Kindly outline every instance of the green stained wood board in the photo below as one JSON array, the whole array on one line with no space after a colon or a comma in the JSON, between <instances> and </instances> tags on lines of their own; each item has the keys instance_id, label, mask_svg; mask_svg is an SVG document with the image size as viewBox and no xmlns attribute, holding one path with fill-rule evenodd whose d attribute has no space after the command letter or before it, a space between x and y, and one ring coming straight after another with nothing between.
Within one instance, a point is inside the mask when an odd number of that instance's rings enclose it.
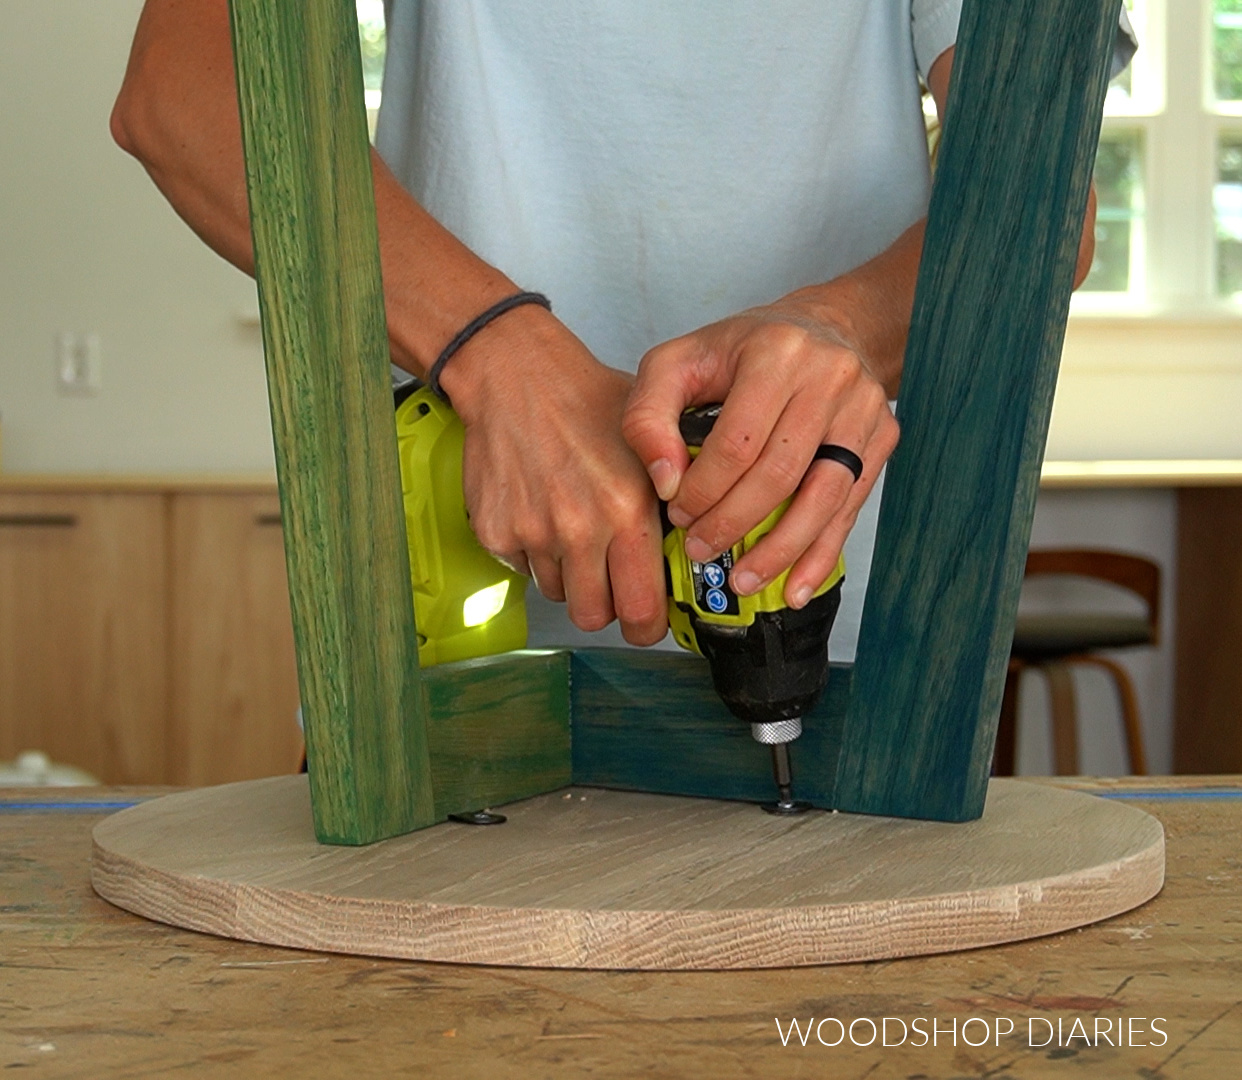
<instances>
[{"instance_id":1,"label":"green stained wood board","mask_svg":"<svg viewBox=\"0 0 1242 1080\"><path fill-rule=\"evenodd\" d=\"M355 13L344 0L231 0L231 11L252 227L301 697L316 829L321 841L363 843L431 824L435 818L397 459L377 234Z\"/></svg>"},{"instance_id":2,"label":"green stained wood board","mask_svg":"<svg viewBox=\"0 0 1242 1080\"><path fill-rule=\"evenodd\" d=\"M428 668L422 673L436 818L482 809L563 787L572 781L570 750L570 654L562 651L531 651Z\"/></svg>"}]
</instances>

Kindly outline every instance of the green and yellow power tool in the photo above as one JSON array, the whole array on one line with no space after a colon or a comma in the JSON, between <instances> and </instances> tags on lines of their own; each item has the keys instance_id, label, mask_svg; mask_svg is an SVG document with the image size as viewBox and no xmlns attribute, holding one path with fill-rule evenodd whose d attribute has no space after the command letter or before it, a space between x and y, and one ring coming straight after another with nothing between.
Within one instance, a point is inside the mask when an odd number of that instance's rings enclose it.
<instances>
[{"instance_id":1,"label":"green and yellow power tool","mask_svg":"<svg viewBox=\"0 0 1242 1080\"><path fill-rule=\"evenodd\" d=\"M821 696L828 677L827 642L839 603L843 561L802 610L787 608L783 597L788 571L757 593L743 598L731 590L727 580L733 563L770 531L790 504L788 499L728 551L709 563L693 563L684 552L685 533L665 520L664 551L672 633L678 644L707 658L717 692L733 714L750 725L753 738L772 748L778 800L765 809L792 814L807 807L793 799L788 745L802 733L801 718ZM423 667L523 648L526 644L525 577L501 564L479 544L471 529L463 498L462 471L464 428L454 411L428 388L414 381L395 390L397 433L420 661ZM697 455L719 412L719 405L687 410L680 427L692 456Z\"/></svg>"},{"instance_id":2,"label":"green and yellow power tool","mask_svg":"<svg viewBox=\"0 0 1242 1080\"><path fill-rule=\"evenodd\" d=\"M749 724L753 739L771 747L778 800L763 807L773 813L800 813L810 806L793 798L789 744L802 734L802 717L817 702L826 687L829 670L828 639L838 610L845 567L843 557L803 609L788 608L784 599L788 569L752 596L738 596L727 581L734 564L775 526L793 500L787 499L729 550L707 563L695 563L685 554L685 532L664 518L664 551L669 599L669 621L675 640L683 647L704 656L709 662L716 691L732 714ZM685 411L679 427L692 457L696 456L719 416L721 405L713 404Z\"/></svg>"},{"instance_id":3,"label":"green and yellow power tool","mask_svg":"<svg viewBox=\"0 0 1242 1080\"><path fill-rule=\"evenodd\" d=\"M414 380L394 389L399 460L421 667L522 649L526 646L525 577L500 563L480 545L470 527L463 494L462 461L465 429L456 413L427 387Z\"/></svg>"}]
</instances>

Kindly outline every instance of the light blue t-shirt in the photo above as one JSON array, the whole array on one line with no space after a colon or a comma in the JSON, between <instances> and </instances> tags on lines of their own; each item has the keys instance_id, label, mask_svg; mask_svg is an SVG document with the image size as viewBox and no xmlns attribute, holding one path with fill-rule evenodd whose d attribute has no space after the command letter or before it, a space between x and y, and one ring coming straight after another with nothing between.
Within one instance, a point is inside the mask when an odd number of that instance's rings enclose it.
<instances>
[{"instance_id":1,"label":"light blue t-shirt","mask_svg":"<svg viewBox=\"0 0 1242 1080\"><path fill-rule=\"evenodd\" d=\"M387 33L388 53L376 146L399 180L444 226L522 287L547 293L557 314L606 364L632 371L649 347L811 283L826 282L879 254L926 212L931 180L918 79L956 39L960 0L391 0ZM852 661L869 569L880 492L878 484L846 546L847 578L832 644L833 657ZM614 643L620 635L582 635L531 590L531 643Z\"/></svg>"}]
</instances>

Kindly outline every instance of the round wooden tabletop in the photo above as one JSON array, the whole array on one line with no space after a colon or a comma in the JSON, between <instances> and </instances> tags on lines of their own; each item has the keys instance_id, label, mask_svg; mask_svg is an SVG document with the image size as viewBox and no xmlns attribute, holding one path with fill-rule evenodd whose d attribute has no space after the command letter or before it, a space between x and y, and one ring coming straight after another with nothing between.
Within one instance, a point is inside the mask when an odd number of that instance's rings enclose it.
<instances>
[{"instance_id":1,"label":"round wooden tabletop","mask_svg":"<svg viewBox=\"0 0 1242 1080\"><path fill-rule=\"evenodd\" d=\"M506 825L481 827L449 823L362 848L320 846L313 837L306 777L286 776L176 794L120 812L95 827L92 878L99 895L124 908L161 922L245 940L329 951L450 962L557 967L648 969L721 969L811 965L950 951L1028 938L1086 924L1137 906L1160 891L1164 869L1163 830L1155 819L1137 809L1094 796L1011 780L992 780L984 817L974 823L950 824L821 812L786 818L770 816L754 805L583 788L555 792L505 807Z\"/></svg>"}]
</instances>

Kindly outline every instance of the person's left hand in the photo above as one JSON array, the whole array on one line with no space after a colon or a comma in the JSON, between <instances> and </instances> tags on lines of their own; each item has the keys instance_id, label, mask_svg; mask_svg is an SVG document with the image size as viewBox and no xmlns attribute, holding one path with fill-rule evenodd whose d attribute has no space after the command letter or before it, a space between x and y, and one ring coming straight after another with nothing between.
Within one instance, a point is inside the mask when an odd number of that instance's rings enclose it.
<instances>
[{"instance_id":1,"label":"person's left hand","mask_svg":"<svg viewBox=\"0 0 1242 1080\"><path fill-rule=\"evenodd\" d=\"M623 435L647 469L674 525L687 529L686 552L695 561L707 561L739 540L790 495L797 495L777 525L735 565L730 584L741 595L753 594L792 565L784 596L791 607L802 608L831 573L861 507L898 440L898 425L888 405L888 395L852 342L847 318L795 295L774 304L751 309L654 348L643 358L623 421ZM686 407L723 401L723 410L693 464L679 432L679 417ZM817 448L826 442L844 446L861 457L864 469L857 483L846 465L812 458Z\"/></svg>"}]
</instances>

